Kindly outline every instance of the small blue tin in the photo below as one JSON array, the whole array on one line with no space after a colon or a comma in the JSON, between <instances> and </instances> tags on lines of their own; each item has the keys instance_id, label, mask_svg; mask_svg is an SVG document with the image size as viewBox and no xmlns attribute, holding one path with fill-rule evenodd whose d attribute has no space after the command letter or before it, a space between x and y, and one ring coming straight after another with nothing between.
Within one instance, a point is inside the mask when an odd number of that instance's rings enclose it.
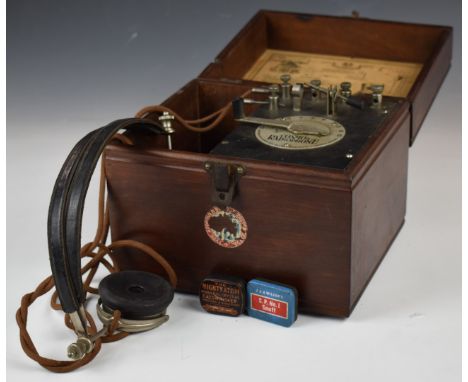
<instances>
[{"instance_id":1,"label":"small blue tin","mask_svg":"<svg viewBox=\"0 0 468 382\"><path fill-rule=\"evenodd\" d=\"M262 279L253 279L247 283L247 315L273 323L287 327L291 326L297 320L297 310L298 302L297 291L294 287Z\"/></svg>"}]
</instances>

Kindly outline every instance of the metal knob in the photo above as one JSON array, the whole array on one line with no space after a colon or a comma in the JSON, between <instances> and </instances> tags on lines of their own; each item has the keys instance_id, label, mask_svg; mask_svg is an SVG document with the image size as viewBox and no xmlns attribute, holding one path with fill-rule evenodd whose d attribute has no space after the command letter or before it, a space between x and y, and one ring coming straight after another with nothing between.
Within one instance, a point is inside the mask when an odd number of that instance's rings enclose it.
<instances>
[{"instance_id":1,"label":"metal knob","mask_svg":"<svg viewBox=\"0 0 468 382\"><path fill-rule=\"evenodd\" d=\"M255 87L251 89L251 92L256 93L269 93L268 100L269 98L269 110L275 113L278 109L278 104L280 88L277 84L272 84L266 87ZM246 103L263 103L265 102L261 101L247 100ZM246 100L245 98L244 101Z\"/></svg>"},{"instance_id":2,"label":"metal knob","mask_svg":"<svg viewBox=\"0 0 468 382\"><path fill-rule=\"evenodd\" d=\"M382 103L382 98L384 89L384 85L382 84L373 84L368 88L371 90L372 96L372 104L377 107L379 107Z\"/></svg>"},{"instance_id":3,"label":"metal knob","mask_svg":"<svg viewBox=\"0 0 468 382\"><path fill-rule=\"evenodd\" d=\"M281 103L286 106L290 104L291 102L291 91L292 85L288 82L291 80L291 76L288 74L284 74L279 77L282 82L280 86L281 88Z\"/></svg>"},{"instance_id":4,"label":"metal knob","mask_svg":"<svg viewBox=\"0 0 468 382\"><path fill-rule=\"evenodd\" d=\"M301 111L302 107L303 95L304 89L302 84L295 84L292 88L291 92L293 99L293 110L296 111Z\"/></svg>"},{"instance_id":5,"label":"metal knob","mask_svg":"<svg viewBox=\"0 0 468 382\"><path fill-rule=\"evenodd\" d=\"M374 93L382 94L384 89L384 85L382 84L373 84L369 87L373 94Z\"/></svg>"},{"instance_id":6,"label":"metal knob","mask_svg":"<svg viewBox=\"0 0 468 382\"><path fill-rule=\"evenodd\" d=\"M283 84L288 84L291 78L292 77L288 74L284 74L280 76L280 80L281 80Z\"/></svg>"},{"instance_id":7,"label":"metal knob","mask_svg":"<svg viewBox=\"0 0 468 382\"><path fill-rule=\"evenodd\" d=\"M167 135L168 149L172 151L172 140L171 136L175 131L172 127L172 122L174 119L174 115L170 114L170 113L166 111L157 119L161 122L162 126L165 131Z\"/></svg>"},{"instance_id":8,"label":"metal knob","mask_svg":"<svg viewBox=\"0 0 468 382\"><path fill-rule=\"evenodd\" d=\"M269 88L270 94L268 98L269 98L269 108L270 112L274 112L274 113L278 111L279 91L280 91L279 87L277 84L273 84L269 86Z\"/></svg>"},{"instance_id":9,"label":"metal knob","mask_svg":"<svg viewBox=\"0 0 468 382\"><path fill-rule=\"evenodd\" d=\"M335 103L337 96L337 86L333 86L331 84L328 88L327 93L327 106L326 111L327 115L331 115L330 116L335 114Z\"/></svg>"},{"instance_id":10,"label":"metal knob","mask_svg":"<svg viewBox=\"0 0 468 382\"><path fill-rule=\"evenodd\" d=\"M175 131L172 127L172 120L174 120L174 116L169 113L170 112L164 111L162 115L157 119L162 122L162 125L166 132L171 133L172 133Z\"/></svg>"},{"instance_id":11,"label":"metal knob","mask_svg":"<svg viewBox=\"0 0 468 382\"><path fill-rule=\"evenodd\" d=\"M277 84L273 84L269 86L268 89L271 95L278 95L280 90L278 85Z\"/></svg>"},{"instance_id":12,"label":"metal knob","mask_svg":"<svg viewBox=\"0 0 468 382\"><path fill-rule=\"evenodd\" d=\"M68 346L67 350L67 354L70 359L77 360L82 359L86 354L91 352L94 346L94 345L91 339L86 337L79 337L76 342L75 342Z\"/></svg>"},{"instance_id":13,"label":"metal knob","mask_svg":"<svg viewBox=\"0 0 468 382\"><path fill-rule=\"evenodd\" d=\"M340 94L345 97L350 97L352 93L351 92L351 83L349 82L342 82L340 85Z\"/></svg>"},{"instance_id":14,"label":"metal knob","mask_svg":"<svg viewBox=\"0 0 468 382\"><path fill-rule=\"evenodd\" d=\"M312 87L311 91L313 99L317 99L320 98L321 93L315 88L319 88L321 85L321 80L317 79L315 79L310 81L310 84Z\"/></svg>"}]
</instances>

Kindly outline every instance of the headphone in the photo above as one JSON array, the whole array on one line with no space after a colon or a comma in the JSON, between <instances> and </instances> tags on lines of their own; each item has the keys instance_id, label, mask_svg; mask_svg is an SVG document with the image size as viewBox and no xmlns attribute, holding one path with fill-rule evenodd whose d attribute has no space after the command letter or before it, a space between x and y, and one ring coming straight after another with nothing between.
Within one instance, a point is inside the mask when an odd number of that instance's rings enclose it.
<instances>
[{"instance_id":1,"label":"headphone","mask_svg":"<svg viewBox=\"0 0 468 382\"><path fill-rule=\"evenodd\" d=\"M110 335L115 330L131 333L149 330L157 327L167 321L169 317L165 311L174 298L174 289L177 279L174 271L167 261L153 250L143 244L127 240L113 243L103 250L109 254L113 248L132 246L151 254L160 264L168 274L170 282L156 274L142 271L130 270L114 272L103 278L98 287L99 299L97 305L97 314L104 326L100 331L89 329L90 318L85 309L86 291L83 287L81 261L81 231L84 202L91 178L98 161L105 147L116 135L120 130L143 129L159 134L167 134L166 130L156 122L146 119L130 118L115 121L86 135L74 146L63 165L54 186L48 214L48 238L49 254L52 273L62 310L69 315L72 326L78 337L77 341L68 347L68 357L83 364L89 362L97 352L95 345L99 338ZM99 248L96 238L92 244ZM91 358L85 363L85 358Z\"/></svg>"}]
</instances>

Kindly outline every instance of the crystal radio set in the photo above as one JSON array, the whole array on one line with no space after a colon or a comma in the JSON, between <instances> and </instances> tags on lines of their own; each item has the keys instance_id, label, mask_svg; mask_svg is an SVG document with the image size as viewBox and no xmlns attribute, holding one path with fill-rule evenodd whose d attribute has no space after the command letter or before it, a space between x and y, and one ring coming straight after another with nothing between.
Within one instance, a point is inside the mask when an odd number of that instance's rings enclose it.
<instances>
[{"instance_id":1,"label":"crystal radio set","mask_svg":"<svg viewBox=\"0 0 468 382\"><path fill-rule=\"evenodd\" d=\"M268 100L256 100L249 98L239 98L232 102L233 119L240 124L210 152L219 155L297 164L340 169L344 169L355 155L377 129L397 101L383 98L384 84L372 84L369 88L372 92L370 96L364 95L352 96L351 82L342 82L339 87L331 85L327 88L321 87L321 80L315 79L307 83L290 84L290 74L285 74L280 77L282 83L263 87L252 88L251 93L268 93ZM261 105L250 117L245 114L244 104L255 104Z\"/></svg>"},{"instance_id":2,"label":"crystal radio set","mask_svg":"<svg viewBox=\"0 0 468 382\"><path fill-rule=\"evenodd\" d=\"M201 308L210 313L233 317L242 314L287 327L294 323L298 312L339 317L349 316L405 220L408 152L451 64L452 31L450 27L269 11L259 11L205 70L196 78L159 105L142 108L135 117L117 120L86 135L76 144L65 161L53 189L48 216L48 243L52 275L23 297L16 315L23 351L42 366L54 372L69 372L92 361L104 343L119 340L131 333L146 331L163 325L169 318L168 310L175 292L198 294ZM52 308L64 311L66 324L78 337L67 349L70 360L58 361L40 356L27 330L28 308L36 299L56 287L51 299ZM98 226L94 239L83 245L81 241L82 216L88 185L101 157ZM98 294L96 313L103 326L100 330L88 310L89 294ZM100 265L111 272L95 286L91 283Z\"/></svg>"}]
</instances>

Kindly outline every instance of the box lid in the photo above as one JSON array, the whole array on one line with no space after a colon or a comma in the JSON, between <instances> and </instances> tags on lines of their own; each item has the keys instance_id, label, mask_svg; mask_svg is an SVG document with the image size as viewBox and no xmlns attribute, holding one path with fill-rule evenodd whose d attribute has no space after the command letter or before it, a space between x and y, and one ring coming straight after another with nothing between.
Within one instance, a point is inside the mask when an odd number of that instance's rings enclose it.
<instances>
[{"instance_id":1,"label":"box lid","mask_svg":"<svg viewBox=\"0 0 468 382\"><path fill-rule=\"evenodd\" d=\"M385 83L385 94L406 99L410 102L411 124L409 143L413 142L450 66L452 50L452 27L393 22L351 17L340 17L292 13L262 10L258 12L228 44L210 65L200 74L199 78L243 84L273 82L279 82L280 74L289 73L293 82L308 82L314 79L321 79L323 85L336 84L346 80L352 83L354 92L365 91L370 83Z\"/></svg>"}]
</instances>

